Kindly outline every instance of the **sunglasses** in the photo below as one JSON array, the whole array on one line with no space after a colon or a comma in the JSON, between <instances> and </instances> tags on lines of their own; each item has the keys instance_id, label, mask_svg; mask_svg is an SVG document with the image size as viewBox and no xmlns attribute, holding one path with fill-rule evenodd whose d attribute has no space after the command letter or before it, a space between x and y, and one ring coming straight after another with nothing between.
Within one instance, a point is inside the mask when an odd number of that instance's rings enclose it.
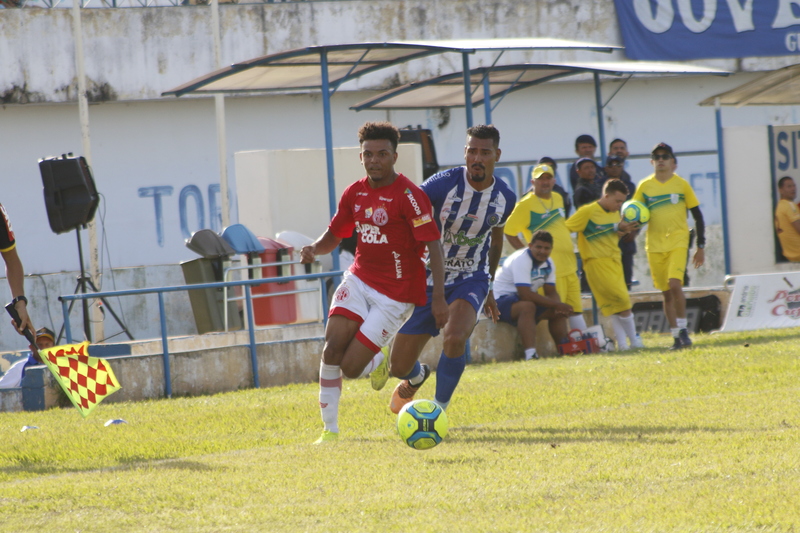
<instances>
[{"instance_id":1,"label":"sunglasses","mask_svg":"<svg viewBox=\"0 0 800 533\"><path fill-rule=\"evenodd\" d=\"M610 164L609 162L607 166L612 167L622 167L622 163L616 162L611 162Z\"/></svg>"},{"instance_id":2,"label":"sunglasses","mask_svg":"<svg viewBox=\"0 0 800 533\"><path fill-rule=\"evenodd\" d=\"M652 154L652 159L657 161L658 160L665 160L665 161L669 160L673 157L672 156L668 154L654 154L653 156Z\"/></svg>"}]
</instances>

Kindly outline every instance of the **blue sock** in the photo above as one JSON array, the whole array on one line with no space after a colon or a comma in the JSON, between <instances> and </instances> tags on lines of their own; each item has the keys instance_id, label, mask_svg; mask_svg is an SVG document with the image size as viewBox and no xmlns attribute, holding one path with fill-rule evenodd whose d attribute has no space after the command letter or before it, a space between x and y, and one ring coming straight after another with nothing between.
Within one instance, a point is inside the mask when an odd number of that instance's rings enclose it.
<instances>
[{"instance_id":1,"label":"blue sock","mask_svg":"<svg viewBox=\"0 0 800 533\"><path fill-rule=\"evenodd\" d=\"M462 354L459 358L448 358L442 351L437 368L437 376L435 400L442 405L448 405L453 394L460 380L466 365L466 354Z\"/></svg>"},{"instance_id":2,"label":"blue sock","mask_svg":"<svg viewBox=\"0 0 800 533\"><path fill-rule=\"evenodd\" d=\"M399 379L404 380L409 380L417 376L421 373L421 364L417 361L411 371L405 376L399 377Z\"/></svg>"}]
</instances>

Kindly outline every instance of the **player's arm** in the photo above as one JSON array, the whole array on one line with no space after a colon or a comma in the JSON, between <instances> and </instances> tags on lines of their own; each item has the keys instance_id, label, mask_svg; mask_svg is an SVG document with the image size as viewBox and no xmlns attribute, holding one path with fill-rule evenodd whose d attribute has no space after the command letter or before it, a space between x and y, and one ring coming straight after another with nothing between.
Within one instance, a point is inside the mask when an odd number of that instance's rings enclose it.
<instances>
[{"instance_id":1,"label":"player's arm","mask_svg":"<svg viewBox=\"0 0 800 533\"><path fill-rule=\"evenodd\" d=\"M511 235L505 234L506 239L512 247L516 250L520 249L526 246L524 242L516 235Z\"/></svg>"},{"instance_id":2,"label":"player's arm","mask_svg":"<svg viewBox=\"0 0 800 533\"><path fill-rule=\"evenodd\" d=\"M444 252L440 240L424 242L428 248L429 260L429 267L433 282L431 309L433 315L436 322L436 327L440 329L444 327L447 322L449 315L449 309L445 298L444 283Z\"/></svg>"},{"instance_id":3,"label":"player's arm","mask_svg":"<svg viewBox=\"0 0 800 533\"><path fill-rule=\"evenodd\" d=\"M301 263L312 263L315 259L316 255L323 255L331 252L338 246L342 239L336 236L328 228L314 243L302 247L301 252Z\"/></svg>"},{"instance_id":4,"label":"player's arm","mask_svg":"<svg viewBox=\"0 0 800 533\"><path fill-rule=\"evenodd\" d=\"M800 232L800 218L791 222L792 226L799 234Z\"/></svg>"},{"instance_id":5,"label":"player's arm","mask_svg":"<svg viewBox=\"0 0 800 533\"><path fill-rule=\"evenodd\" d=\"M706 241L705 234L705 228L703 216L699 206L694 206L690 211L694 219L697 239L697 247L692 261L695 268L698 268L704 264L704 249Z\"/></svg>"},{"instance_id":6,"label":"player's arm","mask_svg":"<svg viewBox=\"0 0 800 533\"><path fill-rule=\"evenodd\" d=\"M555 298L544 296L535 291L531 290L530 285L516 285L518 295L520 300L533 302L538 307L554 308L558 312L564 312L568 307L570 316L572 313L572 307L562 303L561 302L556 291ZM554 292L555 292L555 287L551 286ZM545 288L545 292L548 285L546 283Z\"/></svg>"},{"instance_id":7,"label":"player's arm","mask_svg":"<svg viewBox=\"0 0 800 533\"><path fill-rule=\"evenodd\" d=\"M13 299L24 295L24 269L15 246L8 251L2 252L2 256L6 265L6 275ZM15 302L15 308L21 320L20 324L12 323L20 334L24 334L25 329L29 329L33 333L35 329L32 323L27 310L27 303L23 300Z\"/></svg>"},{"instance_id":8,"label":"player's arm","mask_svg":"<svg viewBox=\"0 0 800 533\"><path fill-rule=\"evenodd\" d=\"M545 294L544 296L557 304L553 306L557 316L571 317L574 313L572 306L562 302L554 284L546 283L543 288Z\"/></svg>"},{"instance_id":9,"label":"player's arm","mask_svg":"<svg viewBox=\"0 0 800 533\"><path fill-rule=\"evenodd\" d=\"M490 282L494 280L497 267L502 254L503 240L503 227L493 227L490 236L491 241L488 253L488 263ZM499 318L499 313L492 290L490 285L484 309L485 314L491 318L495 324Z\"/></svg>"}]
</instances>

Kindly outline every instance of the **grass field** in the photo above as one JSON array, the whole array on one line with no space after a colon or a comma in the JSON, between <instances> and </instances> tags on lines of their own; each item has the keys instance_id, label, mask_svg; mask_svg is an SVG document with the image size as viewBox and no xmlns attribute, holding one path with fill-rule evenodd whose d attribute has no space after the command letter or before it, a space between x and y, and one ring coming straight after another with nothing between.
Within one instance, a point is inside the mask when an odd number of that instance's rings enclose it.
<instances>
[{"instance_id":1,"label":"grass field","mask_svg":"<svg viewBox=\"0 0 800 533\"><path fill-rule=\"evenodd\" d=\"M469 366L448 412L452 428L445 443L429 451L414 451L399 440L387 404L395 379L379 394L371 390L368 380L346 381L342 400L340 441L327 446L311 446L321 430L314 384L131 404L101 404L86 421L73 409L0 414L0 531L397 531L401 532L524 531L800 531L800 331L767 330L740 334L697 335L695 349L674 353L661 349L671 341L663 336L645 336L646 349L633 353ZM432 398L434 387L430 380L418 396ZM105 420L122 417L128 423L104 427ZM20 432L25 425L40 429Z\"/></svg>"}]
</instances>

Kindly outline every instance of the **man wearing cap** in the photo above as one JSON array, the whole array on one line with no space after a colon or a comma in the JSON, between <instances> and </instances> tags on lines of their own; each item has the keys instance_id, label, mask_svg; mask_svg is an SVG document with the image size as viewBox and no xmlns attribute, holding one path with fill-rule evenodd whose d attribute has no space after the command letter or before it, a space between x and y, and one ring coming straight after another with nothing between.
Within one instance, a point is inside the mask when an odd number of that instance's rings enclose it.
<instances>
[{"instance_id":1,"label":"man wearing cap","mask_svg":"<svg viewBox=\"0 0 800 533\"><path fill-rule=\"evenodd\" d=\"M9 367L9 370L0 377L0 388L15 388L20 387L26 368L33 365L42 364L41 358L33 346L30 346L31 353L27 358L19 360ZM36 343L39 349L42 350L55 346L55 338L53 333L50 329L43 327L36 331Z\"/></svg>"},{"instance_id":2,"label":"man wearing cap","mask_svg":"<svg viewBox=\"0 0 800 533\"><path fill-rule=\"evenodd\" d=\"M572 204L569 194L559 183L557 178L553 186L553 191L561 196L564 204L565 218L569 217L571 212ZM557 164L555 160L547 155L539 159L537 165L545 164L551 167L554 173L554 176L557 175ZM531 183L533 183L533 172L535 168L534 166L531 170ZM532 185L528 192L533 191Z\"/></svg>"},{"instance_id":3,"label":"man wearing cap","mask_svg":"<svg viewBox=\"0 0 800 533\"><path fill-rule=\"evenodd\" d=\"M548 164L538 164L532 171L533 192L527 194L517 203L504 228L507 241L518 250L526 247L534 233L540 230L545 230L551 234L553 239L551 258L555 266L556 278L556 290L562 302L572 307L573 313L570 319L570 329L585 330L587 326L583 317L580 283L577 273L577 262L570 233L565 224L566 219L563 200L559 194L553 194L555 172Z\"/></svg>"},{"instance_id":4,"label":"man wearing cap","mask_svg":"<svg viewBox=\"0 0 800 533\"><path fill-rule=\"evenodd\" d=\"M613 155L619 157L622 162L622 168L620 176L618 178L627 184L632 181L632 179L628 172L624 170L624 164L629 154L626 141L618 138L612 140L609 146L609 155Z\"/></svg>"},{"instance_id":5,"label":"man wearing cap","mask_svg":"<svg viewBox=\"0 0 800 533\"><path fill-rule=\"evenodd\" d=\"M619 245L622 255L622 263L627 289L631 290L634 262L634 256L637 250L635 240L639 232L637 229L628 233L619 239ZM636 187L631 180L629 175L623 170L624 158L618 155L611 154L607 157L604 172L608 179L619 179L626 185L628 192L626 200L630 200L635 192Z\"/></svg>"},{"instance_id":6,"label":"man wearing cap","mask_svg":"<svg viewBox=\"0 0 800 533\"><path fill-rule=\"evenodd\" d=\"M576 138L575 145L575 152L578 157L578 160L585 158L593 159L595 155L597 147L597 144L594 138L588 134L582 134ZM570 182L573 192L576 189L579 178L576 166L577 163L570 168ZM600 180L600 176L598 176L598 180Z\"/></svg>"},{"instance_id":7,"label":"man wearing cap","mask_svg":"<svg viewBox=\"0 0 800 533\"><path fill-rule=\"evenodd\" d=\"M687 211L691 211L694 220L697 237L697 250L692 261L696 269L704 264L705 235L703 218L695 192L689 183L674 172L678 163L671 147L663 142L656 145L651 152L651 163L656 171L639 183L633 198L645 204L650 210L651 217L647 226L646 237L646 250L654 286L662 292L665 314L668 319L674 341L672 351L692 346L687 328L686 302L682 287L687 264L689 241L689 230L687 222Z\"/></svg>"},{"instance_id":8,"label":"man wearing cap","mask_svg":"<svg viewBox=\"0 0 800 533\"><path fill-rule=\"evenodd\" d=\"M576 210L584 205L598 200L602 195L602 182L597 176L597 165L593 159L589 158L580 158L572 168L577 168L577 174L579 178L574 188L573 199Z\"/></svg>"}]
</instances>

